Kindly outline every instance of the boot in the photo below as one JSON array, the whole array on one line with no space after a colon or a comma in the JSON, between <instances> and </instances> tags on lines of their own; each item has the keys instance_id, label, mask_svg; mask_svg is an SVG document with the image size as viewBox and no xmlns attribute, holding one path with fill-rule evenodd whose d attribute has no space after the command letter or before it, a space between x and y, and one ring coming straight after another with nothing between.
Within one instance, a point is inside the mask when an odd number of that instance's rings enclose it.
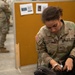
<instances>
[{"instance_id":1,"label":"boot","mask_svg":"<svg viewBox=\"0 0 75 75\"><path fill-rule=\"evenodd\" d=\"M1 49L0 47L0 53L9 53L8 49L7 51L6 48L2 47Z\"/></svg>"}]
</instances>

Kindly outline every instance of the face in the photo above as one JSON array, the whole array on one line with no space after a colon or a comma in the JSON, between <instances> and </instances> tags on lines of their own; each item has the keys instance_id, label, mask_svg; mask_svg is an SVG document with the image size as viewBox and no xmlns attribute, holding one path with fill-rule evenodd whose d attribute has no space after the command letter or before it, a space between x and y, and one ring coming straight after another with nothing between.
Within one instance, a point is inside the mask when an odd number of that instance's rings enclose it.
<instances>
[{"instance_id":1,"label":"face","mask_svg":"<svg viewBox=\"0 0 75 75\"><path fill-rule=\"evenodd\" d=\"M50 20L52 21L47 21L45 22L46 26L50 31L50 32L54 33L58 33L58 32L60 29L62 25L60 20Z\"/></svg>"}]
</instances>

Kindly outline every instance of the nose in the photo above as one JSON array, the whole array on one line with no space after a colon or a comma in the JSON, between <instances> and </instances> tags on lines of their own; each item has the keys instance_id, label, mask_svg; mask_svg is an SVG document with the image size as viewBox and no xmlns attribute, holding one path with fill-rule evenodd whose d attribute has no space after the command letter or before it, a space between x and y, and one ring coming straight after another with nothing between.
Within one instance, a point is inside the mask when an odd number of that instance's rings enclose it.
<instances>
[{"instance_id":1,"label":"nose","mask_svg":"<svg viewBox=\"0 0 75 75\"><path fill-rule=\"evenodd\" d=\"M51 32L55 33L56 31L56 29L55 28L51 28Z\"/></svg>"}]
</instances>

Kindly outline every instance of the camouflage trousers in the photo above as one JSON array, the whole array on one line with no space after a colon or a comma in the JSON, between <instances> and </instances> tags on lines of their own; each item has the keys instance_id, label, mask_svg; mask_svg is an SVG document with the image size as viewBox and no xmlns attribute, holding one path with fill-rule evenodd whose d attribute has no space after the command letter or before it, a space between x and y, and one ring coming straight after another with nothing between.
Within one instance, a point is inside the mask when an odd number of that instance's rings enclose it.
<instances>
[{"instance_id":1,"label":"camouflage trousers","mask_svg":"<svg viewBox=\"0 0 75 75\"><path fill-rule=\"evenodd\" d=\"M4 44L6 40L6 34L1 34L0 32L0 47L4 47Z\"/></svg>"},{"instance_id":2,"label":"camouflage trousers","mask_svg":"<svg viewBox=\"0 0 75 75\"><path fill-rule=\"evenodd\" d=\"M8 34L9 28L9 24L8 26L6 22L5 26L0 27L0 47L4 47L4 44L6 40L6 35Z\"/></svg>"}]
</instances>

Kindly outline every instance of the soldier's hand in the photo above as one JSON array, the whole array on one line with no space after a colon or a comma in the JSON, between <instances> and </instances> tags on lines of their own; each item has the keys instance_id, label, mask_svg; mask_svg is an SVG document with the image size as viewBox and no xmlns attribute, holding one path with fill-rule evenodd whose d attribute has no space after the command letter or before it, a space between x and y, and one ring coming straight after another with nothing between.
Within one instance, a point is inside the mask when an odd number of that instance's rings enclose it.
<instances>
[{"instance_id":1,"label":"soldier's hand","mask_svg":"<svg viewBox=\"0 0 75 75\"><path fill-rule=\"evenodd\" d=\"M68 58L65 63L63 70L71 71L73 67L73 59L69 58Z\"/></svg>"},{"instance_id":2,"label":"soldier's hand","mask_svg":"<svg viewBox=\"0 0 75 75\"><path fill-rule=\"evenodd\" d=\"M62 71L63 70L61 66L59 65L58 65L54 67L54 70L57 71Z\"/></svg>"},{"instance_id":3,"label":"soldier's hand","mask_svg":"<svg viewBox=\"0 0 75 75\"><path fill-rule=\"evenodd\" d=\"M57 71L57 70L62 71L62 68L59 63L58 63L54 60L52 60L54 59L50 60L50 64L51 64L53 69Z\"/></svg>"}]
</instances>

